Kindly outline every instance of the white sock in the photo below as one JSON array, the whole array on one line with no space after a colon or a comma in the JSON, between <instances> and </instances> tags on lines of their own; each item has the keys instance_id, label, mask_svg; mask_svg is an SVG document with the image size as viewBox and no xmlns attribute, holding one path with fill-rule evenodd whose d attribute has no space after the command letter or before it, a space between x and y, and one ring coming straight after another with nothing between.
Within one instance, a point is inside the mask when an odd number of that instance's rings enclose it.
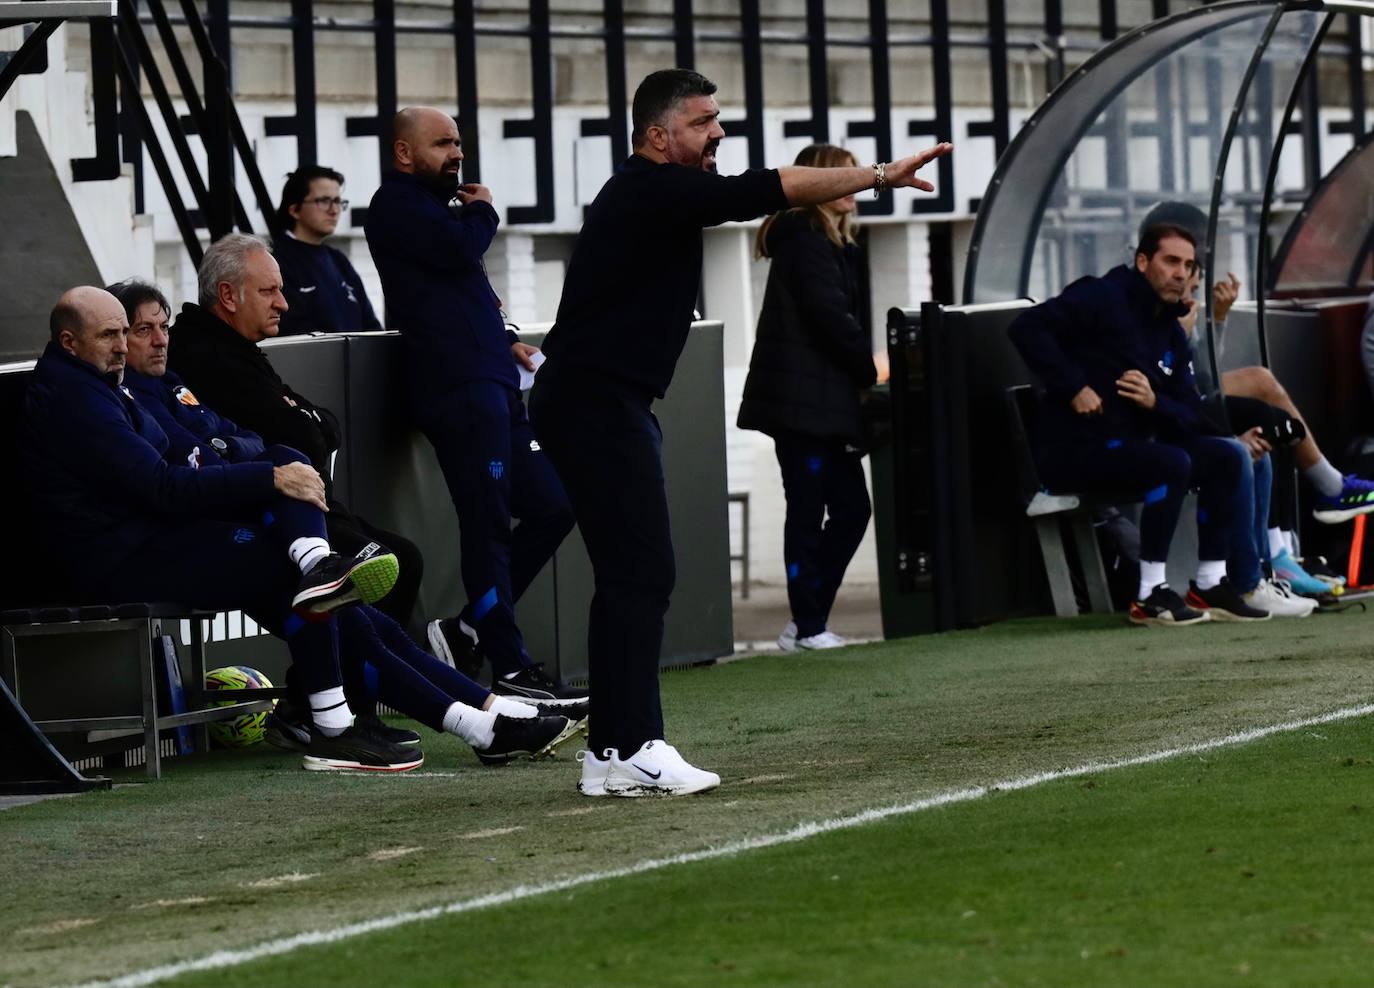
<instances>
[{"instance_id":1,"label":"white sock","mask_svg":"<svg viewBox=\"0 0 1374 988\"><path fill-rule=\"evenodd\" d=\"M1141 560L1140 565L1140 586L1138 600L1145 600L1155 587L1166 582L1166 563L1162 561L1157 562Z\"/></svg>"},{"instance_id":2,"label":"white sock","mask_svg":"<svg viewBox=\"0 0 1374 988\"><path fill-rule=\"evenodd\" d=\"M484 711L455 701L445 713L443 720L443 730L460 738L475 748L484 749L490 746L494 740L495 710Z\"/></svg>"},{"instance_id":3,"label":"white sock","mask_svg":"<svg viewBox=\"0 0 1374 988\"><path fill-rule=\"evenodd\" d=\"M1299 552L1300 546L1296 532L1291 530L1283 530L1282 534L1285 546L1290 555L1296 558L1299 556Z\"/></svg>"},{"instance_id":4,"label":"white sock","mask_svg":"<svg viewBox=\"0 0 1374 988\"><path fill-rule=\"evenodd\" d=\"M1285 533L1280 528L1269 528L1267 532L1268 536L1270 559L1274 559L1280 554L1288 549Z\"/></svg>"},{"instance_id":5,"label":"white sock","mask_svg":"<svg viewBox=\"0 0 1374 988\"><path fill-rule=\"evenodd\" d=\"M318 562L331 552L330 544L326 539L315 536L305 536L294 539L288 548L288 553L293 562L297 564L303 574L308 572Z\"/></svg>"},{"instance_id":6,"label":"white sock","mask_svg":"<svg viewBox=\"0 0 1374 988\"><path fill-rule=\"evenodd\" d=\"M338 736L352 724L353 716L345 698L343 688L340 686L309 694L309 700L313 721L323 734L330 737Z\"/></svg>"},{"instance_id":7,"label":"white sock","mask_svg":"<svg viewBox=\"0 0 1374 988\"><path fill-rule=\"evenodd\" d=\"M1195 582L1200 590L1208 590L1217 586L1226 575L1226 560L1200 560L1198 566Z\"/></svg>"},{"instance_id":8,"label":"white sock","mask_svg":"<svg viewBox=\"0 0 1374 988\"><path fill-rule=\"evenodd\" d=\"M1344 481L1342 476L1329 462L1325 457L1321 457L1317 463L1303 471L1304 476L1325 496L1334 497L1341 493Z\"/></svg>"},{"instance_id":9,"label":"white sock","mask_svg":"<svg viewBox=\"0 0 1374 988\"><path fill-rule=\"evenodd\" d=\"M539 714L534 706L504 696L493 694L492 698L493 702L488 711L492 713L520 719L534 718Z\"/></svg>"}]
</instances>

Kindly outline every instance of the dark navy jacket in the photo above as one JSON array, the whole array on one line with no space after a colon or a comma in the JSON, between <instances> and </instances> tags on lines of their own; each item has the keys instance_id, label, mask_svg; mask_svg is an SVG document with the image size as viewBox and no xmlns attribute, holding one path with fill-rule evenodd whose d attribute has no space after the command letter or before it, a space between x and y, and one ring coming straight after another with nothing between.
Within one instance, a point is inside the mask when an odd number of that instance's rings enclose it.
<instances>
[{"instance_id":1,"label":"dark navy jacket","mask_svg":"<svg viewBox=\"0 0 1374 988\"><path fill-rule=\"evenodd\" d=\"M500 218L490 204L474 200L456 211L410 174L388 171L369 205L364 231L383 286L389 327L400 330L404 341L412 403L423 407L426 398L448 394L471 380L489 380L518 389L518 375L511 349L515 336L507 331L498 300L487 278L482 259L495 236Z\"/></svg>"},{"instance_id":2,"label":"dark navy jacket","mask_svg":"<svg viewBox=\"0 0 1374 988\"><path fill-rule=\"evenodd\" d=\"M373 310L360 277L346 256L336 248L323 244L317 245L298 240L287 233L273 239L272 252L280 267L288 309L281 319L278 335L296 335L311 332L351 332L382 329Z\"/></svg>"},{"instance_id":3,"label":"dark navy jacket","mask_svg":"<svg viewBox=\"0 0 1374 988\"><path fill-rule=\"evenodd\" d=\"M123 384L133 395L143 410L154 418L166 434L169 444L166 456L170 461L198 467L252 460L264 452L265 444L257 434L238 426L201 403L175 373L168 371L161 377L148 376L126 369ZM221 455L210 442L215 438L222 439L227 448Z\"/></svg>"},{"instance_id":4,"label":"dark navy jacket","mask_svg":"<svg viewBox=\"0 0 1374 988\"><path fill-rule=\"evenodd\" d=\"M1219 433L1204 413L1193 375L1191 346L1179 321L1188 307L1161 301L1142 273L1124 264L1102 277L1085 277L1073 283L1060 295L1024 312L1010 327L1010 337L1025 361L1047 388L1047 398L1037 441L1041 445L1063 442L1092 442L1131 438L1156 438L1168 441ZM1157 400L1154 410L1145 410L1117 393L1115 382L1128 369L1139 369L1149 380ZM1072 410L1071 400L1085 386L1091 387L1104 403L1101 415L1079 415Z\"/></svg>"},{"instance_id":5,"label":"dark navy jacket","mask_svg":"<svg viewBox=\"0 0 1374 988\"><path fill-rule=\"evenodd\" d=\"M595 371L647 396L664 396L687 338L700 288L702 264L702 229L733 220L747 220L788 208L777 170L754 170L728 177L676 164L659 164L635 153L607 181L590 207L570 260L555 323L543 348L549 359Z\"/></svg>"},{"instance_id":6,"label":"dark navy jacket","mask_svg":"<svg viewBox=\"0 0 1374 988\"><path fill-rule=\"evenodd\" d=\"M57 563L60 575L86 588L108 575L151 537L175 521L264 506L274 494L273 467L268 461L194 469L167 461L168 438L156 420L143 412L127 390L51 342L38 362L26 397L22 455L33 505L37 547Z\"/></svg>"}]
</instances>

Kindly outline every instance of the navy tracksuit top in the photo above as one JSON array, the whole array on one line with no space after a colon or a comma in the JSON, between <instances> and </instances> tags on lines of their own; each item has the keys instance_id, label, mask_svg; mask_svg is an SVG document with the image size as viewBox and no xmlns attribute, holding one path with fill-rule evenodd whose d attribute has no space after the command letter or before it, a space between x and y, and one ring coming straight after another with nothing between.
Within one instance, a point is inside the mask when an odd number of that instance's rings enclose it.
<instances>
[{"instance_id":1,"label":"navy tracksuit top","mask_svg":"<svg viewBox=\"0 0 1374 988\"><path fill-rule=\"evenodd\" d=\"M1046 386L1047 396L1036 442L1042 446L1063 443L1093 443L1121 439L1183 439L1199 435L1221 434L1205 415L1194 377L1191 345L1178 320L1187 313L1187 306L1162 302L1142 273L1124 264L1101 277L1085 277L1071 284L1063 293L1024 312L1010 327L1010 337L1028 366ZM1129 369L1143 371L1158 399L1154 410L1146 410L1118 394L1115 381ZM1085 386L1091 387L1103 403L1102 415L1081 415L1072 411L1071 400Z\"/></svg>"},{"instance_id":2,"label":"navy tracksuit top","mask_svg":"<svg viewBox=\"0 0 1374 988\"><path fill-rule=\"evenodd\" d=\"M281 318L279 335L295 335L313 332L351 332L382 329L372 308L360 276L342 251L325 244L312 244L296 239L287 233L273 239L272 252L280 268L289 309Z\"/></svg>"},{"instance_id":3,"label":"navy tracksuit top","mask_svg":"<svg viewBox=\"0 0 1374 988\"><path fill-rule=\"evenodd\" d=\"M87 580L107 575L157 533L176 521L266 504L274 494L272 463L256 462L195 469L168 461L169 440L157 420L143 411L127 389L51 342L38 362L26 397L22 455L34 508L38 545L58 562L59 567L79 568Z\"/></svg>"},{"instance_id":4,"label":"navy tracksuit top","mask_svg":"<svg viewBox=\"0 0 1374 988\"><path fill-rule=\"evenodd\" d=\"M253 459L265 451L265 443L257 434L238 426L199 402L194 394L175 373L168 371L161 377L150 376L126 369L123 382L144 412L152 416L163 429L169 444L165 457L171 461L198 467L240 462ZM221 453L211 444L215 438L224 441L225 448Z\"/></svg>"},{"instance_id":5,"label":"navy tracksuit top","mask_svg":"<svg viewBox=\"0 0 1374 988\"><path fill-rule=\"evenodd\" d=\"M465 381L489 380L518 390L518 375L510 347L516 336L507 330L498 299L487 278L482 258L494 239L499 222L496 210L486 202L474 201L454 210L421 181L406 173L388 171L368 207L365 235L384 288L388 326L402 332L412 405L457 391Z\"/></svg>"}]
</instances>

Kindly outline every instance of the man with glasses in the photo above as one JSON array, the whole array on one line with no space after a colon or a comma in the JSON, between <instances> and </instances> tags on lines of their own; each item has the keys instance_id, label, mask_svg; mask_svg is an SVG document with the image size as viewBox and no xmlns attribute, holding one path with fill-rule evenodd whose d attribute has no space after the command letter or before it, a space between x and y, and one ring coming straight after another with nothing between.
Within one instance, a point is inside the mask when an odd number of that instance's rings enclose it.
<instances>
[{"instance_id":1,"label":"man with glasses","mask_svg":"<svg viewBox=\"0 0 1374 988\"><path fill-rule=\"evenodd\" d=\"M381 329L359 275L343 252L322 242L334 233L349 201L341 197L344 175L320 164L301 167L287 176L276 217L285 233L273 240L273 254L279 263L289 309L281 316L280 335L294 335L317 331L346 332Z\"/></svg>"}]
</instances>

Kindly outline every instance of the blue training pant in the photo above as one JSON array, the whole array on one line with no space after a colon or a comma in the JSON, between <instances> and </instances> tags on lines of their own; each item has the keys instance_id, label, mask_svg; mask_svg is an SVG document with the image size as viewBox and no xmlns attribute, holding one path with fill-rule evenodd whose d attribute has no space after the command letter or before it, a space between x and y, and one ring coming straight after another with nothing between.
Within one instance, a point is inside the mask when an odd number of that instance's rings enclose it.
<instances>
[{"instance_id":1,"label":"blue training pant","mask_svg":"<svg viewBox=\"0 0 1374 988\"><path fill-rule=\"evenodd\" d=\"M487 381L472 381L417 408L418 425L433 445L459 519L462 580L469 599L461 617L477 630L482 648L497 676L507 675L531 664L513 614L515 604L573 527L573 515L559 478L536 440L519 394L507 386ZM520 521L512 531L512 518Z\"/></svg>"},{"instance_id":2,"label":"blue training pant","mask_svg":"<svg viewBox=\"0 0 1374 988\"><path fill-rule=\"evenodd\" d=\"M785 491L784 555L790 611L800 637L810 637L826 630L829 613L846 570L867 529L872 510L862 466L862 454L848 451L842 440L817 438L796 433L777 433L773 437Z\"/></svg>"},{"instance_id":3,"label":"blue training pant","mask_svg":"<svg viewBox=\"0 0 1374 988\"><path fill-rule=\"evenodd\" d=\"M481 709L490 695L489 691L420 648L398 623L379 610L367 604L342 610L338 616L341 659L351 695L363 689L372 697L437 731L443 731L443 717L452 703L456 701Z\"/></svg>"},{"instance_id":4,"label":"blue training pant","mask_svg":"<svg viewBox=\"0 0 1374 988\"><path fill-rule=\"evenodd\" d=\"M1241 481L1248 454L1240 443L1230 438L1202 436L1175 443L1144 439L1110 439L1098 442L1063 444L1045 447L1037 458L1042 479L1051 491L1121 494L1142 499L1140 559L1147 561L1165 562L1185 497L1190 487L1199 489L1198 514L1199 558L1203 560L1227 560L1231 554L1230 536L1237 488Z\"/></svg>"}]
</instances>

